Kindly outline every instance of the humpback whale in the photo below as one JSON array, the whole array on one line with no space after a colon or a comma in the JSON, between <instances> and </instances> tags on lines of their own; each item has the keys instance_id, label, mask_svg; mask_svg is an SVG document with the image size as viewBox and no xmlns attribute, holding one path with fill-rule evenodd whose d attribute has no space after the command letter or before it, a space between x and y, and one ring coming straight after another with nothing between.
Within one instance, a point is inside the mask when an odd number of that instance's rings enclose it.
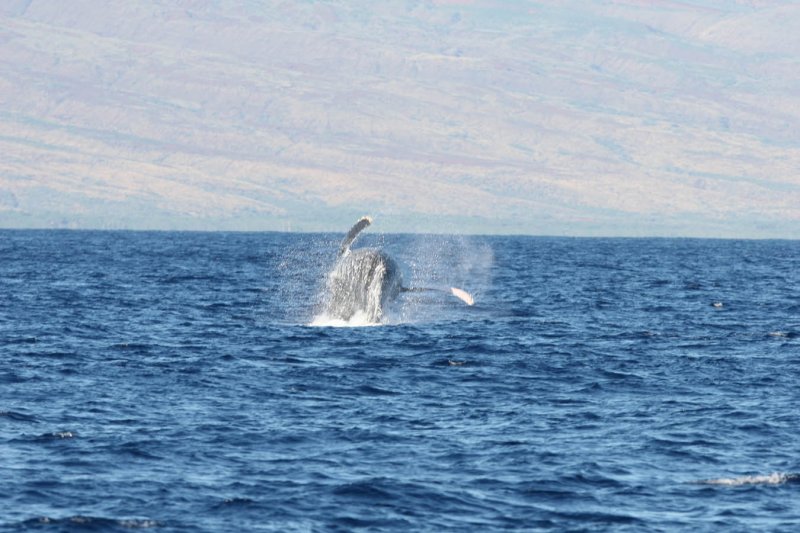
<instances>
[{"instance_id":1,"label":"humpback whale","mask_svg":"<svg viewBox=\"0 0 800 533\"><path fill-rule=\"evenodd\" d=\"M369 323L380 323L384 317L386 307L403 292L435 290L440 289L417 289L404 287L400 269L395 261L382 250L371 248L352 249L351 246L360 232L372 223L372 217L364 216L357 221L341 242L336 263L328 276L325 315L329 318L348 321L358 314ZM474 303L471 295L461 289L451 287L451 293L469 305Z\"/></svg>"}]
</instances>

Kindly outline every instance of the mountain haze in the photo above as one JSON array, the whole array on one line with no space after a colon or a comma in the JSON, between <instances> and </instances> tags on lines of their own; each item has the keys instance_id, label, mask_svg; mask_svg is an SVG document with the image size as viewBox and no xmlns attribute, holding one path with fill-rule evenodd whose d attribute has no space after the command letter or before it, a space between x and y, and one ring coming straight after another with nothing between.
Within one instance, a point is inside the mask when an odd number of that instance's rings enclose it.
<instances>
[{"instance_id":1,"label":"mountain haze","mask_svg":"<svg viewBox=\"0 0 800 533\"><path fill-rule=\"evenodd\" d=\"M0 227L50 227L344 231L360 214L373 214L380 230L486 233L780 237L800 238L800 99L800 5L794 2L725 1L647 2L624 0L603 2L458 0L383 2L351 1L235 1L3 0L0 13Z\"/></svg>"}]
</instances>

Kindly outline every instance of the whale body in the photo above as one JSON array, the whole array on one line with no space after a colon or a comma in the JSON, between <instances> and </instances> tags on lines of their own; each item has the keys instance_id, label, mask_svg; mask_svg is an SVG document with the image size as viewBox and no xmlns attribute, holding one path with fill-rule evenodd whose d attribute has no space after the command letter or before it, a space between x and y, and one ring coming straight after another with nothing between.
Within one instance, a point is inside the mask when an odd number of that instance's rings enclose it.
<instances>
[{"instance_id":1,"label":"whale body","mask_svg":"<svg viewBox=\"0 0 800 533\"><path fill-rule=\"evenodd\" d=\"M403 288L401 274L396 262L380 250L364 248L366 249L349 250L339 258L328 278L328 292L327 313L329 317L348 321L358 313L362 314L361 318L367 322L376 323L382 320L386 306L396 298Z\"/></svg>"},{"instance_id":2,"label":"whale body","mask_svg":"<svg viewBox=\"0 0 800 533\"><path fill-rule=\"evenodd\" d=\"M372 219L365 216L358 220L345 237L341 244L337 260L327 279L327 294L325 315L329 318L348 321L358 314L360 319L370 323L377 323L382 320L386 306L397 297L402 290L402 277L397 263L383 251L371 248L351 249L351 245L360 232L371 224Z\"/></svg>"},{"instance_id":3,"label":"whale body","mask_svg":"<svg viewBox=\"0 0 800 533\"><path fill-rule=\"evenodd\" d=\"M355 317L367 323L379 323L384 319L387 306L398 297L401 292L436 290L440 289L411 289L404 287L400 269L395 261L382 250L371 248L350 249L352 244L360 232L372 223L372 218L365 216L358 220L342 241L336 262L327 279L327 292L324 315L329 319L349 321ZM473 304L472 296L460 289L452 288L451 293L469 305Z\"/></svg>"}]
</instances>

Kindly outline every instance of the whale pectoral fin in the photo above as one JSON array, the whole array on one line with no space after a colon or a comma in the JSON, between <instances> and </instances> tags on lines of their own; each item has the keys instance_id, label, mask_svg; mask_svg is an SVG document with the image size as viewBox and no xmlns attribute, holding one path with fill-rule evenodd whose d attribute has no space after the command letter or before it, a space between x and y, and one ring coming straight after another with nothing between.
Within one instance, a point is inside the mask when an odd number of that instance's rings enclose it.
<instances>
[{"instance_id":1,"label":"whale pectoral fin","mask_svg":"<svg viewBox=\"0 0 800 533\"><path fill-rule=\"evenodd\" d=\"M343 255L347 251L352 243L361 231L367 227L372 223L372 218L368 216L364 216L355 223L341 243L339 255Z\"/></svg>"},{"instance_id":2,"label":"whale pectoral fin","mask_svg":"<svg viewBox=\"0 0 800 533\"><path fill-rule=\"evenodd\" d=\"M451 287L451 293L455 296L463 301L470 306L474 305L474 300L473 296L469 293L459 288Z\"/></svg>"}]
</instances>

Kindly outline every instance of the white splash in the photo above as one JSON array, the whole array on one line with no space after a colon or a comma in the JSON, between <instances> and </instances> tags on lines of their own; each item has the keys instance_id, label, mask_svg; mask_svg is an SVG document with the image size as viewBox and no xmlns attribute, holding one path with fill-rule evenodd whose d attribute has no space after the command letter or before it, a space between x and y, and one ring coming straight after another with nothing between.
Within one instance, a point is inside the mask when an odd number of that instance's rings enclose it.
<instances>
[{"instance_id":1,"label":"white splash","mask_svg":"<svg viewBox=\"0 0 800 533\"><path fill-rule=\"evenodd\" d=\"M444 295L449 294L470 306L481 300L481 295L486 293L491 285L492 269L494 262L494 255L490 244L468 236L454 235L417 235L409 244L400 257L400 262L408 268L406 282L408 288L433 288L435 292L408 292L401 303L400 313L404 321L415 322L439 319L444 311L452 305Z\"/></svg>"},{"instance_id":2,"label":"white splash","mask_svg":"<svg viewBox=\"0 0 800 533\"><path fill-rule=\"evenodd\" d=\"M382 324L379 322L371 321L368 313L362 311L358 311L348 320L332 317L324 313L315 316L309 325L313 327L361 327L378 326Z\"/></svg>"}]
</instances>

